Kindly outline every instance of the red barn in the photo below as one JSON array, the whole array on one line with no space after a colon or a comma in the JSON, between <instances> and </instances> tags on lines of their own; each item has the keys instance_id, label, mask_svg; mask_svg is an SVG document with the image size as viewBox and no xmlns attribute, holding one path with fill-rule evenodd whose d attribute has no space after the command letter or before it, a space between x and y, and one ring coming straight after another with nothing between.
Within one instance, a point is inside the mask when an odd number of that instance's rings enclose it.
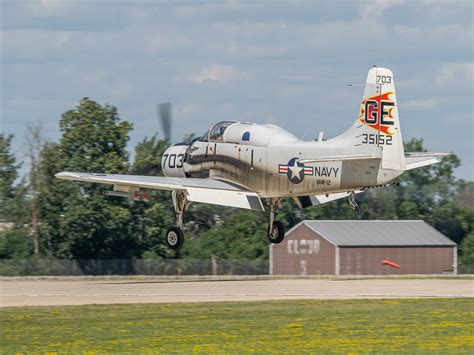
<instances>
[{"instance_id":1,"label":"red barn","mask_svg":"<svg viewBox=\"0 0 474 355\"><path fill-rule=\"evenodd\" d=\"M270 274L277 275L351 275L422 274L457 274L457 244L423 221L410 220L372 221L345 220L333 221L305 220L301 222L288 231L287 235L282 243L270 246Z\"/></svg>"}]
</instances>

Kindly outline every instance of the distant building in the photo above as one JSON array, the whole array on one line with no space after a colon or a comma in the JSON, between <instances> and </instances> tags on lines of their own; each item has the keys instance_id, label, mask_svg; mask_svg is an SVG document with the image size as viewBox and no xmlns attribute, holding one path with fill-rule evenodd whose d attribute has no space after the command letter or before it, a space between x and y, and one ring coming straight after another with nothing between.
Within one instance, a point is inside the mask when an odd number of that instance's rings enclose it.
<instances>
[{"instance_id":1,"label":"distant building","mask_svg":"<svg viewBox=\"0 0 474 355\"><path fill-rule=\"evenodd\" d=\"M270 249L270 274L277 275L354 275L457 274L457 244L423 221L405 220L385 221L362 221L354 220L332 221L307 220L301 222L288 231L284 241L280 244L271 244Z\"/></svg>"}]
</instances>

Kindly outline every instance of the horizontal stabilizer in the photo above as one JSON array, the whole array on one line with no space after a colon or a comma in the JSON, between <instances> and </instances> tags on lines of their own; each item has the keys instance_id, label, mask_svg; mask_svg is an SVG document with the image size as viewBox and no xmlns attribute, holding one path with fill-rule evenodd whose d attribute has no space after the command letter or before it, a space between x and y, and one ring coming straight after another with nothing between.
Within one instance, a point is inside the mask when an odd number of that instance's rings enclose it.
<instances>
[{"instance_id":1,"label":"horizontal stabilizer","mask_svg":"<svg viewBox=\"0 0 474 355\"><path fill-rule=\"evenodd\" d=\"M405 153L405 155L407 170L409 170L421 167L439 163L443 157L450 155L450 153L443 153L421 152L408 152L410 153Z\"/></svg>"}]
</instances>

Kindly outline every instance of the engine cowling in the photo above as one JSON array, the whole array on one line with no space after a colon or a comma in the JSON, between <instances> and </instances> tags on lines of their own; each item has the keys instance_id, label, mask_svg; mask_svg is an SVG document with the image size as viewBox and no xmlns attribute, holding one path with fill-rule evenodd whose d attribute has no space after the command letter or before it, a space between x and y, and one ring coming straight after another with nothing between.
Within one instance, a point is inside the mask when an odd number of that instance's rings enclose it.
<instances>
[{"instance_id":1,"label":"engine cowling","mask_svg":"<svg viewBox=\"0 0 474 355\"><path fill-rule=\"evenodd\" d=\"M187 145L173 145L166 150L162 157L161 164L162 170L164 175L168 177L186 177L184 171L184 167L186 156Z\"/></svg>"}]
</instances>

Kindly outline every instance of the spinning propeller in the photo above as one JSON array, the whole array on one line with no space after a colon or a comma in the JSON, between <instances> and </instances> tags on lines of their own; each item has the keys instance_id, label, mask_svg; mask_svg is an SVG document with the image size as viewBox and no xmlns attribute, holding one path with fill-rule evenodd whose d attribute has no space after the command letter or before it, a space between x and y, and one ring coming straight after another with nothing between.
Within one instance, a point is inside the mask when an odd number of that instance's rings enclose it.
<instances>
[{"instance_id":1,"label":"spinning propeller","mask_svg":"<svg viewBox=\"0 0 474 355\"><path fill-rule=\"evenodd\" d=\"M171 143L171 130L172 110L172 106L171 102L166 102L158 104L158 113L159 119L161 122L162 127L164 134L164 139L170 143Z\"/></svg>"}]
</instances>

